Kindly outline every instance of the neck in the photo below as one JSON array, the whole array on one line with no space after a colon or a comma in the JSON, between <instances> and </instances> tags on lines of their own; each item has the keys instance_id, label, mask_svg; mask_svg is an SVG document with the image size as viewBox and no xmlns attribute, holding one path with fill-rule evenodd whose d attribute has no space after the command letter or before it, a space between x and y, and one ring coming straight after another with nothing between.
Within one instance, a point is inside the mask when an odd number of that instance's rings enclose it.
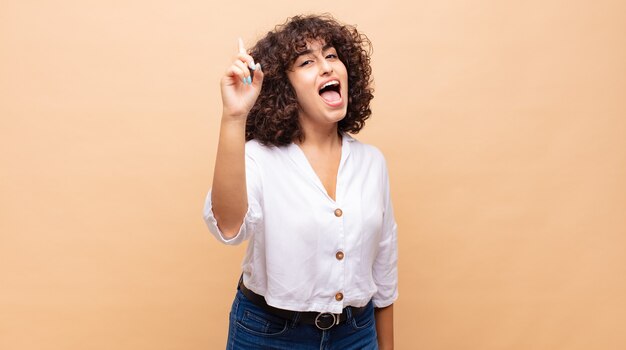
<instances>
[{"instance_id":1,"label":"neck","mask_svg":"<svg viewBox=\"0 0 626 350\"><path fill-rule=\"evenodd\" d=\"M304 135L304 139L302 142L296 141L299 146L311 149L312 148L320 150L331 150L341 146L342 138L338 133L336 122L331 128L301 128Z\"/></svg>"}]
</instances>

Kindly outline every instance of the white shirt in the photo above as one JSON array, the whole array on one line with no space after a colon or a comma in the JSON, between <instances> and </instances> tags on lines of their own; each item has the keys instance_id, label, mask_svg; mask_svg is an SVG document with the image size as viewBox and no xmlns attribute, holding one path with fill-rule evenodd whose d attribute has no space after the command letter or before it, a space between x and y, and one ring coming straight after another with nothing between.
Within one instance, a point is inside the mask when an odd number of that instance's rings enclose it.
<instances>
[{"instance_id":1,"label":"white shirt","mask_svg":"<svg viewBox=\"0 0 626 350\"><path fill-rule=\"evenodd\" d=\"M296 311L310 311L340 313L345 306L363 307L372 298L375 307L385 307L397 300L397 228L390 199L389 180L385 159L381 152L373 146L364 144L344 133L342 139L342 151L336 186L336 201L330 197L299 146L293 143L282 147L264 146L254 139L245 143L248 210L236 237L225 239L212 212L211 191L207 196L203 214L210 231L223 243L233 245L250 240L242 265L244 284L254 292L264 296L268 304L278 308Z\"/></svg>"}]
</instances>

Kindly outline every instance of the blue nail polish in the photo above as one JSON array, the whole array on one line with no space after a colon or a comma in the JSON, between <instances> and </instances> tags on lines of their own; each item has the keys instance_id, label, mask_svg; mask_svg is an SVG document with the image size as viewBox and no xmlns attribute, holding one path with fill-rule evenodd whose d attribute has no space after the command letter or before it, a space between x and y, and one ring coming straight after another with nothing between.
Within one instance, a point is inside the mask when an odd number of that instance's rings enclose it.
<instances>
[{"instance_id":1,"label":"blue nail polish","mask_svg":"<svg viewBox=\"0 0 626 350\"><path fill-rule=\"evenodd\" d=\"M252 83L252 79L250 75L247 79L248 79L248 84L251 85Z\"/></svg>"},{"instance_id":2,"label":"blue nail polish","mask_svg":"<svg viewBox=\"0 0 626 350\"><path fill-rule=\"evenodd\" d=\"M250 83L252 83L254 77L254 73L256 68L256 66L249 66L250 74Z\"/></svg>"}]
</instances>

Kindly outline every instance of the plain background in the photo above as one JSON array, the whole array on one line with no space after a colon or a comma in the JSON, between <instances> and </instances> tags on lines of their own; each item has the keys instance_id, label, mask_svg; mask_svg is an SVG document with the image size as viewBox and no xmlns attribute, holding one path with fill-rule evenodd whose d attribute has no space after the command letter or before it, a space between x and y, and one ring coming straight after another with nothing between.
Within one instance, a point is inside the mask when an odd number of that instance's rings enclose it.
<instances>
[{"instance_id":1,"label":"plain background","mask_svg":"<svg viewBox=\"0 0 626 350\"><path fill-rule=\"evenodd\" d=\"M625 349L626 341L626 3L619 1L364 1L298 3L282 0L269 2L149 1L3 1L0 7L0 348L4 350L41 349L221 349L225 343L228 314L245 246L225 247L212 238L200 217L205 195L211 184L221 108L218 81L236 52L239 35L248 45L293 14L329 12L345 23L354 24L374 42L373 69L376 89L372 118L357 139L377 145L387 157L399 230L400 297L395 307L397 349L453 350L464 349Z\"/></svg>"}]
</instances>

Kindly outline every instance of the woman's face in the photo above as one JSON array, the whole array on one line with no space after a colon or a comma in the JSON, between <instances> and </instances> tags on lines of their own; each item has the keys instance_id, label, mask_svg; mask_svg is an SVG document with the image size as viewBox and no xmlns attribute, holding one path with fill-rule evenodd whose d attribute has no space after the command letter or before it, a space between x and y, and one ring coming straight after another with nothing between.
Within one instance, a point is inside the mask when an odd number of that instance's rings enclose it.
<instances>
[{"instance_id":1,"label":"woman's face","mask_svg":"<svg viewBox=\"0 0 626 350\"><path fill-rule=\"evenodd\" d=\"M332 124L336 123L345 117L347 111L348 97L348 89L347 70L344 64L339 60L335 48L319 40L307 43L307 50L298 57L291 68L287 73L288 78L295 91L299 105L301 123L326 124Z\"/></svg>"}]
</instances>

